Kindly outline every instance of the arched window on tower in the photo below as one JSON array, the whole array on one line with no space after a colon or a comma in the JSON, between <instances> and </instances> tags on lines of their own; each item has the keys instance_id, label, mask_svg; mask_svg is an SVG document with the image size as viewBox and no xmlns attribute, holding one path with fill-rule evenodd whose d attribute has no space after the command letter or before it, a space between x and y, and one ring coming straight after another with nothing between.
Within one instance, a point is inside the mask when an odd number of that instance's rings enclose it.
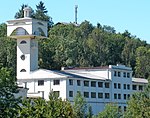
<instances>
[{"instance_id":1,"label":"arched window on tower","mask_svg":"<svg viewBox=\"0 0 150 118\"><path fill-rule=\"evenodd\" d=\"M28 43L24 40L23 40L19 43L21 44L25 44Z\"/></svg>"},{"instance_id":2,"label":"arched window on tower","mask_svg":"<svg viewBox=\"0 0 150 118\"><path fill-rule=\"evenodd\" d=\"M29 35L29 34L24 28L20 27L16 28L11 34L11 36L20 35Z\"/></svg>"},{"instance_id":3,"label":"arched window on tower","mask_svg":"<svg viewBox=\"0 0 150 118\"><path fill-rule=\"evenodd\" d=\"M19 72L27 72L25 71L27 70L23 69Z\"/></svg>"},{"instance_id":4,"label":"arched window on tower","mask_svg":"<svg viewBox=\"0 0 150 118\"><path fill-rule=\"evenodd\" d=\"M34 32L34 35L42 36L46 36L45 35L44 31L40 28L36 28L38 29Z\"/></svg>"}]
</instances>

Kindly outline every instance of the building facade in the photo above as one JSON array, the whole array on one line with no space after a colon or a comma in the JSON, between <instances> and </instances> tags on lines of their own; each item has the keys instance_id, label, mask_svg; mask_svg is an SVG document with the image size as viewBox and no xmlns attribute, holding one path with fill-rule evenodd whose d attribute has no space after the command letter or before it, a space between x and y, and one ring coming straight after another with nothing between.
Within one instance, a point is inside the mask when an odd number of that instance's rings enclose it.
<instances>
[{"instance_id":1,"label":"building facade","mask_svg":"<svg viewBox=\"0 0 150 118\"><path fill-rule=\"evenodd\" d=\"M126 103L129 98L134 92L143 90L145 86L148 82L146 79L136 78L132 78L132 69L123 65L110 65L106 67L84 68L64 68L60 71L48 70L42 69L38 69L38 45L37 38L42 38L47 36L47 22L35 19L30 18L30 14L31 8L24 8L24 18L17 19L15 20L11 20L7 22L7 34L8 36L17 40L17 79L18 85L28 89L27 97L42 97L47 100L49 99L49 93L52 91L59 95L64 100L68 99L73 103L74 98L79 91L85 98L88 104L92 106L93 113L96 114L101 111L103 111L106 104L111 102L116 103L122 110L126 110Z\"/></svg>"}]
</instances>

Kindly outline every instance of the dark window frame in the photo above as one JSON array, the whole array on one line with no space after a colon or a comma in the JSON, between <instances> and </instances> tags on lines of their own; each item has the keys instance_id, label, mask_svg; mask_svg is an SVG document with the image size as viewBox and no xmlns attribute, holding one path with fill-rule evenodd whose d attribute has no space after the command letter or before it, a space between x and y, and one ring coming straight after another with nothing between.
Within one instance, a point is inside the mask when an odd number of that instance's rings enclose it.
<instances>
[{"instance_id":1,"label":"dark window frame","mask_svg":"<svg viewBox=\"0 0 150 118\"><path fill-rule=\"evenodd\" d=\"M73 79L69 79L69 85L73 85Z\"/></svg>"},{"instance_id":2,"label":"dark window frame","mask_svg":"<svg viewBox=\"0 0 150 118\"><path fill-rule=\"evenodd\" d=\"M77 80L77 86L81 86L81 80Z\"/></svg>"},{"instance_id":3,"label":"dark window frame","mask_svg":"<svg viewBox=\"0 0 150 118\"><path fill-rule=\"evenodd\" d=\"M69 97L73 97L73 91L69 91Z\"/></svg>"},{"instance_id":4,"label":"dark window frame","mask_svg":"<svg viewBox=\"0 0 150 118\"><path fill-rule=\"evenodd\" d=\"M89 81L85 80L84 81L84 85L85 87L89 87Z\"/></svg>"},{"instance_id":5,"label":"dark window frame","mask_svg":"<svg viewBox=\"0 0 150 118\"><path fill-rule=\"evenodd\" d=\"M53 85L60 85L60 80L58 78L57 80L53 80Z\"/></svg>"},{"instance_id":6,"label":"dark window frame","mask_svg":"<svg viewBox=\"0 0 150 118\"><path fill-rule=\"evenodd\" d=\"M91 87L96 87L96 81L91 81Z\"/></svg>"},{"instance_id":7,"label":"dark window frame","mask_svg":"<svg viewBox=\"0 0 150 118\"><path fill-rule=\"evenodd\" d=\"M44 86L44 80L38 80L38 86Z\"/></svg>"},{"instance_id":8,"label":"dark window frame","mask_svg":"<svg viewBox=\"0 0 150 118\"><path fill-rule=\"evenodd\" d=\"M96 92L91 92L91 98L96 98Z\"/></svg>"}]
</instances>

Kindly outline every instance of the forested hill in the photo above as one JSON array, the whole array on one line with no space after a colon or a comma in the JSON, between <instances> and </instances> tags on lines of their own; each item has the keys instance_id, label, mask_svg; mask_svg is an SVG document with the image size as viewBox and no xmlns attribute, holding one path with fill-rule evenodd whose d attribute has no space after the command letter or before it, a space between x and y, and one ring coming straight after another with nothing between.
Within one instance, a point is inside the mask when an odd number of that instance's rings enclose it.
<instances>
[{"instance_id":1,"label":"forested hill","mask_svg":"<svg viewBox=\"0 0 150 118\"><path fill-rule=\"evenodd\" d=\"M111 64L113 65L120 64L124 64L133 68L135 77L142 77L147 78L150 74L150 44L147 44L145 40L144 42L135 36L131 35L127 30L123 33L116 33L114 28L106 25L103 26L98 23L97 26L93 26L90 22L84 21L78 26L71 23L67 24L60 23L56 24L51 28L49 29L48 33L48 38L46 39L39 40L39 65L41 68L52 69L59 69L63 66L84 67L88 67L103 66ZM1 24L0 27L0 67L6 67L16 70L16 40L6 38L6 24Z\"/></svg>"}]
</instances>

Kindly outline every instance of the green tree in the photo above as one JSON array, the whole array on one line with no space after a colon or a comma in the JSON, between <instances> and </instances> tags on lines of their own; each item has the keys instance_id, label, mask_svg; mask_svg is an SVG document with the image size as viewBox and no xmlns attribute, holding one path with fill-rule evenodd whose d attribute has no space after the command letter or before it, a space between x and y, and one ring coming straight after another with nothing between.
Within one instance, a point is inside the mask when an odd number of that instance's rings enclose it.
<instances>
[{"instance_id":1,"label":"green tree","mask_svg":"<svg viewBox=\"0 0 150 118\"><path fill-rule=\"evenodd\" d=\"M92 118L93 114L92 111L92 107L88 105L87 113L86 117L88 118Z\"/></svg>"},{"instance_id":2,"label":"green tree","mask_svg":"<svg viewBox=\"0 0 150 118\"><path fill-rule=\"evenodd\" d=\"M125 113L124 117L127 118L149 118L150 114L150 81L143 92L138 92L134 93L130 99L127 104L128 104L127 111Z\"/></svg>"},{"instance_id":3,"label":"green tree","mask_svg":"<svg viewBox=\"0 0 150 118\"><path fill-rule=\"evenodd\" d=\"M74 99L73 110L74 110L75 118L85 118L87 110L87 105L85 99L81 94L82 93L78 92Z\"/></svg>"},{"instance_id":4,"label":"green tree","mask_svg":"<svg viewBox=\"0 0 150 118\"><path fill-rule=\"evenodd\" d=\"M53 91L50 93L49 100L47 101L41 98L35 99L25 99L22 104L21 109L17 112L19 112L19 115L17 115L21 118L73 118L74 116L72 106L70 102L66 100L63 101L60 97L59 99L58 97Z\"/></svg>"},{"instance_id":5,"label":"green tree","mask_svg":"<svg viewBox=\"0 0 150 118\"><path fill-rule=\"evenodd\" d=\"M48 26L50 29L53 25L54 24L52 20L52 17L48 16L47 14L48 12L44 4L44 2L40 1L38 5L36 5L36 10L35 11L34 18L37 19L41 20L48 21Z\"/></svg>"},{"instance_id":6,"label":"green tree","mask_svg":"<svg viewBox=\"0 0 150 118\"><path fill-rule=\"evenodd\" d=\"M150 75L150 61L149 63L150 55L150 48L144 47L139 47L138 49L137 47L136 54L136 65L135 69L136 77L148 78Z\"/></svg>"},{"instance_id":7,"label":"green tree","mask_svg":"<svg viewBox=\"0 0 150 118\"><path fill-rule=\"evenodd\" d=\"M24 16L24 8L28 6L29 5L23 4L22 4L20 9L19 10L15 15L14 17L17 19L19 18L23 18Z\"/></svg>"},{"instance_id":8,"label":"green tree","mask_svg":"<svg viewBox=\"0 0 150 118\"><path fill-rule=\"evenodd\" d=\"M17 93L18 92L17 87L17 85L14 78L12 77L11 76L11 72L5 68L1 68L0 71L0 117L7 118L12 118L17 116L18 112L17 110L21 107L19 106L20 100L20 98L15 98L14 93Z\"/></svg>"},{"instance_id":9,"label":"green tree","mask_svg":"<svg viewBox=\"0 0 150 118\"><path fill-rule=\"evenodd\" d=\"M6 37L7 31L7 25L5 23L1 23L3 24L0 24L0 37Z\"/></svg>"},{"instance_id":10,"label":"green tree","mask_svg":"<svg viewBox=\"0 0 150 118\"><path fill-rule=\"evenodd\" d=\"M98 118L120 118L121 117L121 113L120 110L119 110L117 105L113 103L110 103L106 105L104 111L100 112L97 117Z\"/></svg>"}]
</instances>

